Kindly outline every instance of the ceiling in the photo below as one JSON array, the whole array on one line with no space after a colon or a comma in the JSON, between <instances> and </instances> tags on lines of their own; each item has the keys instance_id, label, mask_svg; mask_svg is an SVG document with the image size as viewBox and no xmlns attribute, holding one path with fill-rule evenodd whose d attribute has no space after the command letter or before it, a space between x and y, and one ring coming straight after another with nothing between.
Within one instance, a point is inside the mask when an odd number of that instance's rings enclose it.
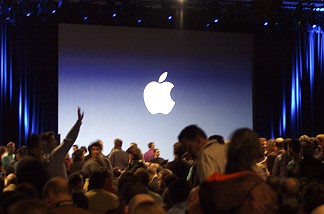
<instances>
[{"instance_id":1,"label":"ceiling","mask_svg":"<svg viewBox=\"0 0 324 214\"><path fill-rule=\"evenodd\" d=\"M273 0L65 0L0 0L1 4L0 16L15 25L24 20L35 20L43 22L58 22L79 23L134 26L166 28L177 28L207 30L249 32L266 28L278 30L306 28L315 25L323 27L324 19L324 0L297 0L293 1Z\"/></svg>"}]
</instances>

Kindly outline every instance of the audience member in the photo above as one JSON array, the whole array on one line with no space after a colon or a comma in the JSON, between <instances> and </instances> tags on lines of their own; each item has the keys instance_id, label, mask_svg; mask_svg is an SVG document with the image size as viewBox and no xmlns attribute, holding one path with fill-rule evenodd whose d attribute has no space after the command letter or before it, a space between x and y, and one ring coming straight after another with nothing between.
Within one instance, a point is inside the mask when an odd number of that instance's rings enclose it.
<instances>
[{"instance_id":1,"label":"audience member","mask_svg":"<svg viewBox=\"0 0 324 214\"><path fill-rule=\"evenodd\" d=\"M51 178L54 177L59 176L67 180L67 169L65 163L65 159L66 155L76 140L81 126L84 114L78 106L77 115L78 113L78 118L76 122L68 133L63 141L59 146L54 132L45 132L40 135L41 140L45 142L45 146L47 153L44 154L45 160L47 163L48 170Z\"/></svg>"},{"instance_id":2,"label":"audience member","mask_svg":"<svg viewBox=\"0 0 324 214\"><path fill-rule=\"evenodd\" d=\"M84 178L80 171L76 172L75 172L69 175L68 180L68 185L70 194L71 193L74 204L78 207L83 209L88 210L89 206L88 199L85 195L83 190L84 182Z\"/></svg>"},{"instance_id":3,"label":"audience member","mask_svg":"<svg viewBox=\"0 0 324 214\"><path fill-rule=\"evenodd\" d=\"M207 182L203 182L200 186L199 191L199 198L202 209L205 214L212 213L277 213L278 209L277 202L277 196L275 192L254 172L252 168L256 164L260 150L260 146L257 134L248 128L243 128L235 131L232 136L228 151L228 161L226 167L225 174L215 173L208 178Z\"/></svg>"},{"instance_id":4,"label":"audience member","mask_svg":"<svg viewBox=\"0 0 324 214\"><path fill-rule=\"evenodd\" d=\"M111 188L112 176L111 172L103 168L96 170L91 173L89 181L89 188L88 186L89 191L85 193L86 197L88 198L89 204L89 211L94 214L103 214L109 210L112 210L118 207L119 205L118 197L113 193L107 190Z\"/></svg>"},{"instance_id":5,"label":"audience member","mask_svg":"<svg viewBox=\"0 0 324 214\"><path fill-rule=\"evenodd\" d=\"M14 155L15 149L15 143L13 142L9 142L7 145L7 151L4 155L3 154L1 158L2 166L2 171L5 176L11 173L13 172L6 172L8 171L8 167L10 162L15 159L15 153Z\"/></svg>"},{"instance_id":6,"label":"audience member","mask_svg":"<svg viewBox=\"0 0 324 214\"><path fill-rule=\"evenodd\" d=\"M227 149L226 145L219 144L216 140L208 141L207 136L202 129L195 125L191 125L184 128L179 134L178 139L184 146L188 148L189 153L196 159L197 175L200 183L206 180L208 176L216 172L220 173L224 173L225 168L227 160L227 154L226 156Z\"/></svg>"},{"instance_id":7,"label":"audience member","mask_svg":"<svg viewBox=\"0 0 324 214\"><path fill-rule=\"evenodd\" d=\"M316 158L320 160L323 164L324 162L324 134L318 134L316 137L316 142L317 140L318 144L316 151L316 155L315 153Z\"/></svg>"},{"instance_id":8,"label":"audience member","mask_svg":"<svg viewBox=\"0 0 324 214\"><path fill-rule=\"evenodd\" d=\"M117 167L123 170L128 166L128 153L122 149L122 145L123 143L121 139L118 138L114 140L114 147L112 152L110 153L109 158L113 168Z\"/></svg>"},{"instance_id":9,"label":"audience member","mask_svg":"<svg viewBox=\"0 0 324 214\"><path fill-rule=\"evenodd\" d=\"M316 145L311 141L310 140L306 141L301 141L301 156L303 157L300 161L300 176L301 178L305 178L309 180L315 180L319 182L324 183L324 164L318 159L314 157L316 149Z\"/></svg>"},{"instance_id":10,"label":"audience member","mask_svg":"<svg viewBox=\"0 0 324 214\"><path fill-rule=\"evenodd\" d=\"M25 157L27 154L28 156L28 150L27 146L22 146L16 151L16 155L15 157L16 161L14 163L13 167L14 171L12 172L16 173L18 165L21 159Z\"/></svg>"},{"instance_id":11,"label":"audience member","mask_svg":"<svg viewBox=\"0 0 324 214\"><path fill-rule=\"evenodd\" d=\"M91 176L92 172L101 168L103 168L111 172L112 172L112 169L111 164L108 158L101 153L102 149L101 144L97 141L90 145L90 147L89 152L91 149L90 156L91 154L91 158L84 163L82 169L82 170L88 178L89 177Z\"/></svg>"},{"instance_id":12,"label":"audience member","mask_svg":"<svg viewBox=\"0 0 324 214\"><path fill-rule=\"evenodd\" d=\"M12 173L8 175L5 179L5 189L4 187L3 192L11 192L15 191L17 183L17 178L15 174Z\"/></svg>"},{"instance_id":13,"label":"audience member","mask_svg":"<svg viewBox=\"0 0 324 214\"><path fill-rule=\"evenodd\" d=\"M150 142L149 144L148 142L148 146L149 150L144 153L144 158L145 162L149 162L153 157L154 159L154 152L155 146L154 142Z\"/></svg>"},{"instance_id":14,"label":"audience member","mask_svg":"<svg viewBox=\"0 0 324 214\"><path fill-rule=\"evenodd\" d=\"M72 155L72 162L70 166L70 173L75 173L73 172L81 171L84 163L84 154L83 150L79 149L78 149L74 151Z\"/></svg>"},{"instance_id":15,"label":"audience member","mask_svg":"<svg viewBox=\"0 0 324 214\"><path fill-rule=\"evenodd\" d=\"M154 157L152 159L151 158L149 162L152 163L156 163L160 165L162 165L164 160L163 158L159 157L160 155L160 150L156 148L155 150L154 148Z\"/></svg>"},{"instance_id":16,"label":"audience member","mask_svg":"<svg viewBox=\"0 0 324 214\"><path fill-rule=\"evenodd\" d=\"M272 174L272 172L275 160L277 156L284 153L286 151L283 148L284 139L282 138L278 138L274 140L273 151L268 154L267 156L266 163L269 174Z\"/></svg>"},{"instance_id":17,"label":"audience member","mask_svg":"<svg viewBox=\"0 0 324 214\"><path fill-rule=\"evenodd\" d=\"M287 176L290 177L295 177L299 178L300 176L300 165L301 159L300 155L301 149L300 141L298 140L292 140L288 142L288 148L287 152L288 154L291 159L292 160L288 162L287 167Z\"/></svg>"},{"instance_id":18,"label":"audience member","mask_svg":"<svg viewBox=\"0 0 324 214\"><path fill-rule=\"evenodd\" d=\"M129 204L128 213L129 214L137 214L150 213L161 214L165 214L165 210L163 208L160 203L155 202L149 195L145 194L136 194L131 200Z\"/></svg>"},{"instance_id":19,"label":"audience member","mask_svg":"<svg viewBox=\"0 0 324 214\"><path fill-rule=\"evenodd\" d=\"M289 143L292 139L290 138L286 138L283 143L283 147L285 151L281 154L278 155L275 159L274 166L273 164L272 174L276 176L278 176L282 179L286 177L287 177L288 172L287 171L287 166L290 161L291 161L291 157L289 156L287 151L288 149L288 141Z\"/></svg>"},{"instance_id":20,"label":"audience member","mask_svg":"<svg viewBox=\"0 0 324 214\"><path fill-rule=\"evenodd\" d=\"M174 160L168 163L166 167L167 168L169 169L180 178L187 178L190 168L190 164L185 160L184 156L186 152L186 148L179 142L178 142L173 145L174 159Z\"/></svg>"},{"instance_id":21,"label":"audience member","mask_svg":"<svg viewBox=\"0 0 324 214\"><path fill-rule=\"evenodd\" d=\"M180 178L170 184L167 189L167 194L168 194L172 204L171 208L166 212L169 214L185 214L188 208L187 200L189 196L190 191L190 187L189 182L182 178Z\"/></svg>"},{"instance_id":22,"label":"audience member","mask_svg":"<svg viewBox=\"0 0 324 214\"><path fill-rule=\"evenodd\" d=\"M282 182L280 186L280 190L279 207L280 213L285 214L290 214L301 213L301 209L300 194L301 192L300 187L300 183L298 179L291 177L290 178L286 178L282 180Z\"/></svg>"},{"instance_id":23,"label":"audience member","mask_svg":"<svg viewBox=\"0 0 324 214\"><path fill-rule=\"evenodd\" d=\"M72 148L73 152L74 152L79 149L79 146L75 144L71 146L73 147Z\"/></svg>"},{"instance_id":24,"label":"audience member","mask_svg":"<svg viewBox=\"0 0 324 214\"><path fill-rule=\"evenodd\" d=\"M125 170L133 173L139 168L146 168L146 166L143 161L141 150L136 146L132 146L128 149L129 157L129 163Z\"/></svg>"},{"instance_id":25,"label":"audience member","mask_svg":"<svg viewBox=\"0 0 324 214\"><path fill-rule=\"evenodd\" d=\"M158 194L152 191L148 188L149 180L149 174L146 169L142 168L138 168L135 172L134 174L138 177L141 183L142 184L147 188L148 192L149 195L157 202L162 204L162 197Z\"/></svg>"},{"instance_id":26,"label":"audience member","mask_svg":"<svg viewBox=\"0 0 324 214\"><path fill-rule=\"evenodd\" d=\"M44 184L49 180L49 173L42 158L42 156L44 149L44 145L39 139L38 135L32 134L34 135L29 136L27 140L28 155L21 159L17 168L17 172L16 172L18 184L29 183L34 186L37 190L39 197L41 197Z\"/></svg>"},{"instance_id":27,"label":"audience member","mask_svg":"<svg viewBox=\"0 0 324 214\"><path fill-rule=\"evenodd\" d=\"M120 203L119 207L106 213L107 214L124 214L128 213L128 205L133 197L138 194L143 194L141 193L147 194L148 192L146 187L142 185L138 177L133 173L129 172L124 172L119 179L118 186L118 191L119 189L118 195Z\"/></svg>"},{"instance_id":28,"label":"audience member","mask_svg":"<svg viewBox=\"0 0 324 214\"><path fill-rule=\"evenodd\" d=\"M302 193L303 209L304 213L313 213L317 208L316 212L320 213L319 210L322 209L323 212L323 208L318 208L322 205L324 205L324 187L323 183L319 183L315 181L316 182L311 182L305 185L302 191Z\"/></svg>"},{"instance_id":29,"label":"audience member","mask_svg":"<svg viewBox=\"0 0 324 214\"><path fill-rule=\"evenodd\" d=\"M11 206L9 208L7 213L10 214L55 214L55 212L50 209L43 200L35 198L26 198L23 200L18 201Z\"/></svg>"},{"instance_id":30,"label":"audience member","mask_svg":"<svg viewBox=\"0 0 324 214\"><path fill-rule=\"evenodd\" d=\"M83 214L87 214L90 213L83 209L79 208L75 206L73 201L72 196L69 191L68 185L65 179L61 177L55 177L51 179L45 184L43 193L43 197L46 203L54 212L55 213L72 213Z\"/></svg>"},{"instance_id":31,"label":"audience member","mask_svg":"<svg viewBox=\"0 0 324 214\"><path fill-rule=\"evenodd\" d=\"M159 187L158 182L158 177L157 170L159 166L157 165L159 164L151 164L147 167L147 171L149 175L149 178L148 189L154 192L158 192Z\"/></svg>"}]
</instances>

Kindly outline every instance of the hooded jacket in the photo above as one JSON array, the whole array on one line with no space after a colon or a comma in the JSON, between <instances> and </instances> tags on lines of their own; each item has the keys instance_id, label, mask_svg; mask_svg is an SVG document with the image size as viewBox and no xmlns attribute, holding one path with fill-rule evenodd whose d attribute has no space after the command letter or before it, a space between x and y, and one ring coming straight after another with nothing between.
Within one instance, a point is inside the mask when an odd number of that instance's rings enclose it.
<instances>
[{"instance_id":1,"label":"hooded jacket","mask_svg":"<svg viewBox=\"0 0 324 214\"><path fill-rule=\"evenodd\" d=\"M231 174L220 174L216 173L208 177L207 181L200 185L199 195L201 206L205 214L218 213L234 213L243 214L247 213L250 214L259 213L266 214L277 213L278 208L277 203L277 194L254 172L244 171Z\"/></svg>"}]
</instances>

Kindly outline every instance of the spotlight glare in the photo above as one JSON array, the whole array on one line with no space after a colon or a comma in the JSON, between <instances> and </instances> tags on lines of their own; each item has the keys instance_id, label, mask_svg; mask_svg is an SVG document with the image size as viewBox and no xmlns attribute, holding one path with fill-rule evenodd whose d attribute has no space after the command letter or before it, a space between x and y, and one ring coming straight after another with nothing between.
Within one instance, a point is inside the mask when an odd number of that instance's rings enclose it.
<instances>
[{"instance_id":1,"label":"spotlight glare","mask_svg":"<svg viewBox=\"0 0 324 214\"><path fill-rule=\"evenodd\" d=\"M208 23L207 22L206 27L209 27L211 25Z\"/></svg>"},{"instance_id":2,"label":"spotlight glare","mask_svg":"<svg viewBox=\"0 0 324 214\"><path fill-rule=\"evenodd\" d=\"M268 22L264 22L263 26L264 24L264 26L268 26L269 23Z\"/></svg>"},{"instance_id":3,"label":"spotlight glare","mask_svg":"<svg viewBox=\"0 0 324 214\"><path fill-rule=\"evenodd\" d=\"M56 10L52 10L52 12L50 13L55 14L56 12Z\"/></svg>"},{"instance_id":4,"label":"spotlight glare","mask_svg":"<svg viewBox=\"0 0 324 214\"><path fill-rule=\"evenodd\" d=\"M168 18L168 20L172 20L173 16L172 18L171 14Z\"/></svg>"},{"instance_id":5,"label":"spotlight glare","mask_svg":"<svg viewBox=\"0 0 324 214\"><path fill-rule=\"evenodd\" d=\"M25 14L27 15L26 16L28 17L32 14L29 12Z\"/></svg>"},{"instance_id":6,"label":"spotlight glare","mask_svg":"<svg viewBox=\"0 0 324 214\"><path fill-rule=\"evenodd\" d=\"M116 17L117 15L118 14L114 13L113 12L112 17Z\"/></svg>"},{"instance_id":7,"label":"spotlight glare","mask_svg":"<svg viewBox=\"0 0 324 214\"><path fill-rule=\"evenodd\" d=\"M88 16L86 16L82 19L86 21L87 19L88 21Z\"/></svg>"},{"instance_id":8,"label":"spotlight glare","mask_svg":"<svg viewBox=\"0 0 324 214\"><path fill-rule=\"evenodd\" d=\"M216 19L215 18L214 23L218 23L218 21L220 20Z\"/></svg>"},{"instance_id":9,"label":"spotlight glare","mask_svg":"<svg viewBox=\"0 0 324 214\"><path fill-rule=\"evenodd\" d=\"M314 23L312 27L313 27L313 29L317 27L316 23L315 25Z\"/></svg>"},{"instance_id":10,"label":"spotlight glare","mask_svg":"<svg viewBox=\"0 0 324 214\"><path fill-rule=\"evenodd\" d=\"M137 22L140 23L143 21L140 19L139 18Z\"/></svg>"}]
</instances>

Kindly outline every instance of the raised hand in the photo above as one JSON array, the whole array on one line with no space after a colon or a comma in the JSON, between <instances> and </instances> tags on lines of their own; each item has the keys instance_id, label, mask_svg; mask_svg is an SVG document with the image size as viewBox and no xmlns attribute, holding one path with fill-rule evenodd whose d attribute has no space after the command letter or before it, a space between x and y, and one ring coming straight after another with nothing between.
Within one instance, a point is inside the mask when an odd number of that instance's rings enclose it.
<instances>
[{"instance_id":1,"label":"raised hand","mask_svg":"<svg viewBox=\"0 0 324 214\"><path fill-rule=\"evenodd\" d=\"M82 120L84 116L84 112L81 112L81 109L78 105L78 121L81 122L82 122Z\"/></svg>"}]
</instances>

